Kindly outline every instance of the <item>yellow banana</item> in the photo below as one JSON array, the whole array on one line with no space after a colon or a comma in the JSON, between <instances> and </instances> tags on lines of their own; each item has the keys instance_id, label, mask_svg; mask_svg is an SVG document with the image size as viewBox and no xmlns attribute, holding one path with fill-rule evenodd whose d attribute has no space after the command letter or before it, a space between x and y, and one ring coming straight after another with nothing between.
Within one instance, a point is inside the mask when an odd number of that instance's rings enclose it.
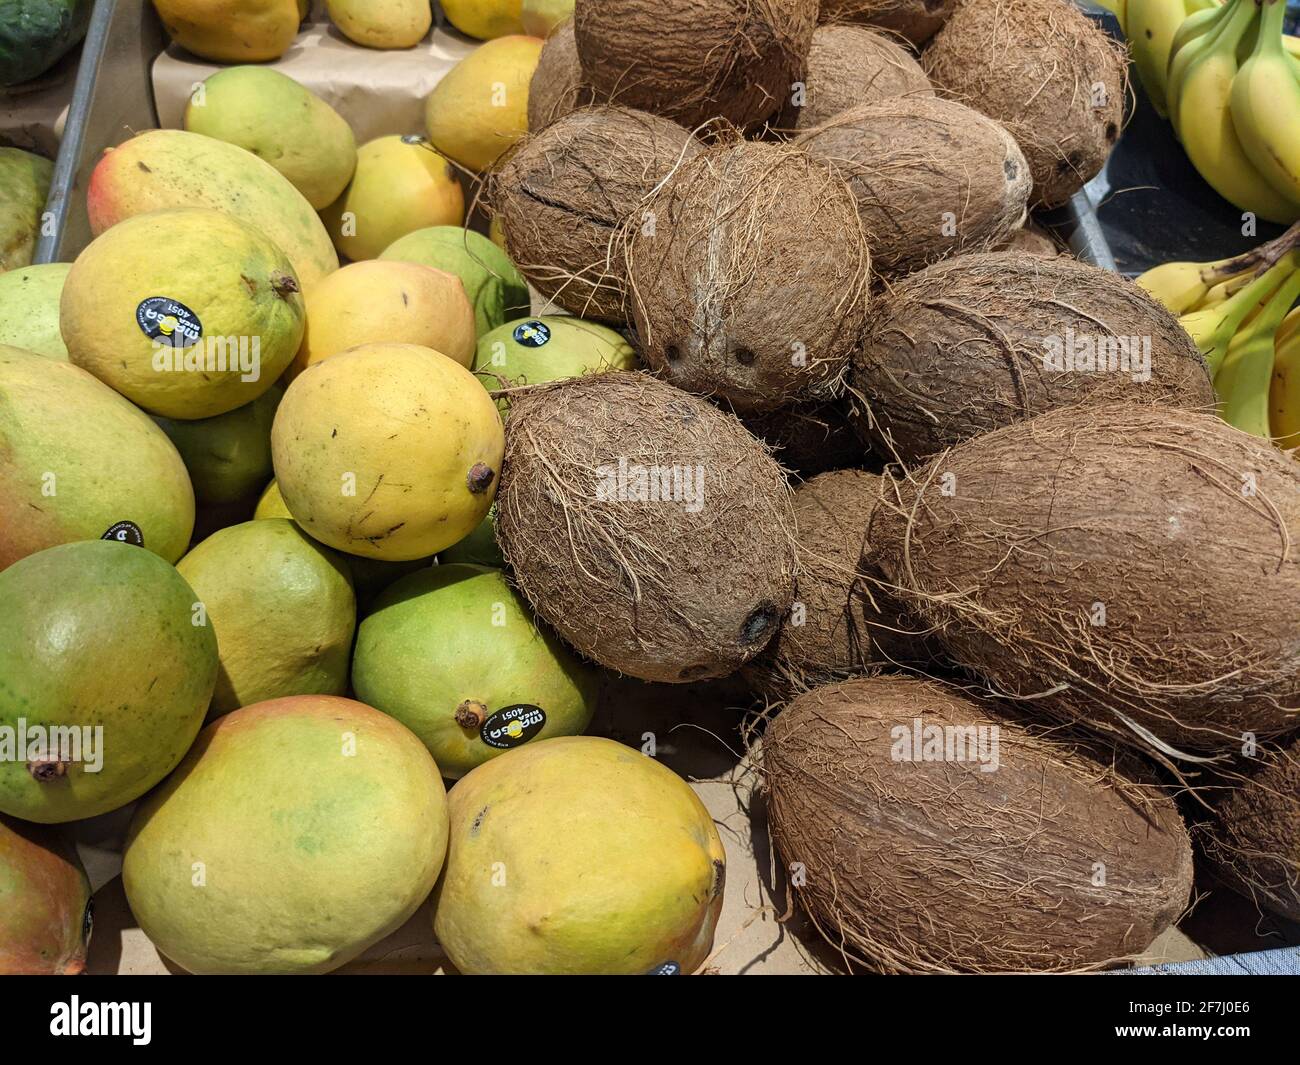
<instances>
[{"instance_id":1,"label":"yellow banana","mask_svg":"<svg viewBox=\"0 0 1300 1065\"><path fill-rule=\"evenodd\" d=\"M1145 272L1136 279L1136 283L1144 289L1176 316L1186 313L1202 303L1213 286L1219 284L1223 276L1218 272L1231 259L1212 263L1176 262L1164 263Z\"/></svg>"},{"instance_id":2,"label":"yellow banana","mask_svg":"<svg viewBox=\"0 0 1300 1065\"><path fill-rule=\"evenodd\" d=\"M1270 430L1279 447L1289 449L1300 447L1300 310L1292 313L1279 331L1276 341L1273 375L1270 390ZM1286 327L1291 322L1293 327L1288 332Z\"/></svg>"},{"instance_id":3,"label":"yellow banana","mask_svg":"<svg viewBox=\"0 0 1300 1065\"><path fill-rule=\"evenodd\" d=\"M1129 0L1125 21L1125 32L1130 42L1134 65L1150 100L1162 118L1167 114L1166 80L1173 41L1179 28L1192 13L1216 6L1213 0Z\"/></svg>"},{"instance_id":4,"label":"yellow banana","mask_svg":"<svg viewBox=\"0 0 1300 1065\"><path fill-rule=\"evenodd\" d=\"M1179 28L1172 41L1165 84L1168 115L1176 136L1181 137L1179 126L1182 88L1191 65L1210 47L1225 23L1226 7L1212 7L1190 15Z\"/></svg>"},{"instance_id":5,"label":"yellow banana","mask_svg":"<svg viewBox=\"0 0 1300 1065\"><path fill-rule=\"evenodd\" d=\"M1300 253L1292 251L1230 298L1222 305L1184 315L1179 320L1205 358L1211 377L1216 376L1225 360L1232 341L1249 315L1256 310L1260 302L1270 297L1300 266Z\"/></svg>"},{"instance_id":6,"label":"yellow banana","mask_svg":"<svg viewBox=\"0 0 1300 1065\"><path fill-rule=\"evenodd\" d=\"M1231 114L1242 146L1255 167L1278 193L1296 204L1296 217L1300 217L1300 82L1295 74L1294 61L1282 47L1282 30L1286 13L1286 0L1264 0L1265 6L1259 39L1252 54L1234 78L1231 99Z\"/></svg>"},{"instance_id":7,"label":"yellow banana","mask_svg":"<svg viewBox=\"0 0 1300 1065\"><path fill-rule=\"evenodd\" d=\"M1189 66L1179 91L1178 122L1185 150L1201 175L1227 200L1243 210L1274 222L1291 223L1300 218L1300 205L1280 195L1260 174L1242 148L1233 122L1230 105L1233 80L1238 70L1237 48L1262 15L1256 0L1231 0L1222 27Z\"/></svg>"},{"instance_id":8,"label":"yellow banana","mask_svg":"<svg viewBox=\"0 0 1300 1065\"><path fill-rule=\"evenodd\" d=\"M1283 319L1300 296L1300 272L1294 272L1281 286L1252 323L1241 331L1232 341L1227 358L1215 379L1215 386L1220 398L1221 415L1225 421L1248 433L1265 438L1272 436L1270 424L1271 389L1274 376L1276 334Z\"/></svg>"}]
</instances>

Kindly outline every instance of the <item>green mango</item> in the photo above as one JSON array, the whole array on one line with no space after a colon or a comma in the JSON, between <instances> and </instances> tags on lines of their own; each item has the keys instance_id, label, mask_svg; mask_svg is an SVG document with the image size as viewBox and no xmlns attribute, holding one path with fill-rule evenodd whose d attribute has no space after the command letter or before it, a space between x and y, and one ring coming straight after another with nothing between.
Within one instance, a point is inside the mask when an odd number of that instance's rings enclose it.
<instances>
[{"instance_id":1,"label":"green mango","mask_svg":"<svg viewBox=\"0 0 1300 1065\"><path fill-rule=\"evenodd\" d=\"M42 216L52 181L54 167L50 160L13 147L0 147L0 273L30 265L40 232Z\"/></svg>"},{"instance_id":2,"label":"green mango","mask_svg":"<svg viewBox=\"0 0 1300 1065\"><path fill-rule=\"evenodd\" d=\"M277 383L255 400L228 412L205 419L185 420L158 417L154 419L179 451L190 476L197 501L204 504L231 503L251 497L272 475L270 432L276 410L286 389Z\"/></svg>"},{"instance_id":3,"label":"green mango","mask_svg":"<svg viewBox=\"0 0 1300 1065\"><path fill-rule=\"evenodd\" d=\"M60 302L63 286L72 265L63 262L23 267L0 274L0 345L8 345L51 358L67 361L68 355L59 327Z\"/></svg>"}]
</instances>

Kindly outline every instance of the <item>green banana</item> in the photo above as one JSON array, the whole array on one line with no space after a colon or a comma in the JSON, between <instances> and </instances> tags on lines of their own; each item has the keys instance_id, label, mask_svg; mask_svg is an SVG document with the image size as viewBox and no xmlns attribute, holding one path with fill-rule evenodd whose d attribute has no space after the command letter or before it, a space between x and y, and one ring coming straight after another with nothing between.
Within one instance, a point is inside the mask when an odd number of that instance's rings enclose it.
<instances>
[{"instance_id":1,"label":"green banana","mask_svg":"<svg viewBox=\"0 0 1300 1065\"><path fill-rule=\"evenodd\" d=\"M1214 8L1214 0L1129 0L1125 24L1126 33L1131 43L1134 66L1152 104L1162 117L1167 115L1166 81L1173 41L1180 26L1195 12Z\"/></svg>"},{"instance_id":2,"label":"green banana","mask_svg":"<svg viewBox=\"0 0 1300 1065\"><path fill-rule=\"evenodd\" d=\"M1282 258L1269 269L1222 304L1184 315L1179 320L1205 358L1211 378L1217 375L1227 356L1230 345L1247 317L1300 267L1300 253L1293 251Z\"/></svg>"},{"instance_id":3,"label":"green banana","mask_svg":"<svg viewBox=\"0 0 1300 1065\"><path fill-rule=\"evenodd\" d=\"M1289 224L1300 218L1300 205L1280 195L1258 171L1243 148L1232 119L1230 103L1233 81L1238 71L1237 48L1262 15L1256 0L1232 0L1221 29L1191 62L1179 90L1179 130L1187 154L1202 176L1230 203L1267 220Z\"/></svg>"},{"instance_id":4,"label":"green banana","mask_svg":"<svg viewBox=\"0 0 1300 1065\"><path fill-rule=\"evenodd\" d=\"M1282 32L1286 10L1285 0L1265 0L1262 28L1256 48L1234 79L1231 97L1231 113L1242 147L1259 172L1280 195L1300 206L1300 82L1296 75L1294 62L1282 46Z\"/></svg>"},{"instance_id":5,"label":"green banana","mask_svg":"<svg viewBox=\"0 0 1300 1065\"><path fill-rule=\"evenodd\" d=\"M1289 449L1300 447L1300 310L1292 312L1279 329L1276 337L1273 375L1270 391L1270 430L1278 447Z\"/></svg>"},{"instance_id":6,"label":"green banana","mask_svg":"<svg viewBox=\"0 0 1300 1065\"><path fill-rule=\"evenodd\" d=\"M1233 339L1227 358L1215 378L1215 386L1220 398L1221 415L1225 421L1248 433L1265 438L1270 438L1270 394L1274 373L1276 334L1283 320L1300 295L1300 272L1294 272L1282 285L1255 319Z\"/></svg>"}]
</instances>

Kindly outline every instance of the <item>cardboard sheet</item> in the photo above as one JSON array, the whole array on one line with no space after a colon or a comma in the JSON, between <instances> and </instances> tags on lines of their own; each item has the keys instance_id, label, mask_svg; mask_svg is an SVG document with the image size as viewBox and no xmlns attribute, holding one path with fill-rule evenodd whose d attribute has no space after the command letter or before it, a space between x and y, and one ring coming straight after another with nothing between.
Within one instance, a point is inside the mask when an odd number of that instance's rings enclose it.
<instances>
[{"instance_id":1,"label":"cardboard sheet","mask_svg":"<svg viewBox=\"0 0 1300 1065\"><path fill-rule=\"evenodd\" d=\"M77 47L50 71L33 81L8 88L0 88L0 145L16 147L52 158L56 155L73 92L81 50Z\"/></svg>"}]
</instances>

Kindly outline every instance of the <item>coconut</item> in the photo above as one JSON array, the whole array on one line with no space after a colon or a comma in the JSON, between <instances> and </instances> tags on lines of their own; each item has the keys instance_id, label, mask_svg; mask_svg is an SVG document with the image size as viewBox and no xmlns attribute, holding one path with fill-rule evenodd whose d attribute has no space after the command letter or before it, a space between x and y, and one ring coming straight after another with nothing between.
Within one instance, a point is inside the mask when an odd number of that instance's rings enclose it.
<instances>
[{"instance_id":1,"label":"coconut","mask_svg":"<svg viewBox=\"0 0 1300 1065\"><path fill-rule=\"evenodd\" d=\"M794 496L797 548L796 597L777 637L742 671L751 690L775 702L816 686L894 664L929 662L934 653L896 600L866 579L863 557L869 520L880 493L881 478L864 470L847 469L823 473L797 487Z\"/></svg>"},{"instance_id":2,"label":"coconut","mask_svg":"<svg viewBox=\"0 0 1300 1065\"><path fill-rule=\"evenodd\" d=\"M993 250L1020 252L1032 255L1051 258L1063 254L1063 250L1053 235L1043 227L1031 221L1027 222Z\"/></svg>"},{"instance_id":3,"label":"coconut","mask_svg":"<svg viewBox=\"0 0 1300 1065\"><path fill-rule=\"evenodd\" d=\"M861 465L866 457L864 446L855 428L847 397L828 402L801 404L776 410L740 415L742 423L771 449L776 459L797 478L808 478L820 473Z\"/></svg>"},{"instance_id":4,"label":"coconut","mask_svg":"<svg viewBox=\"0 0 1300 1065\"><path fill-rule=\"evenodd\" d=\"M528 129L535 134L552 122L572 111L595 102L595 95L589 86L584 85L578 57L573 22L571 17L555 29L545 42L529 87L528 110Z\"/></svg>"},{"instance_id":5,"label":"coconut","mask_svg":"<svg viewBox=\"0 0 1300 1065\"><path fill-rule=\"evenodd\" d=\"M1184 911L1192 885L1192 848L1176 808L1133 759L1116 762L1111 753L1034 730L993 704L978 704L948 687L908 677L883 675L824 687L800 696L775 718L761 744L773 841L787 866L802 866L796 897L826 939L846 958L891 973L1062 971L1094 969L1144 951Z\"/></svg>"},{"instance_id":6,"label":"coconut","mask_svg":"<svg viewBox=\"0 0 1300 1065\"><path fill-rule=\"evenodd\" d=\"M930 40L957 8L961 0L821 0L820 17L824 23L855 22L878 26L900 35L918 47Z\"/></svg>"},{"instance_id":7,"label":"coconut","mask_svg":"<svg viewBox=\"0 0 1300 1065\"><path fill-rule=\"evenodd\" d=\"M1146 399L1189 409L1210 409L1216 400L1203 357L1175 317L1137 285L1113 273L1064 257L1048 259L1023 253L1007 252L961 256L932 266L895 284L874 316L864 344L855 355L852 384L865 398L869 414L858 423L880 452L908 464L975 435L1063 406Z\"/></svg>"},{"instance_id":8,"label":"coconut","mask_svg":"<svg viewBox=\"0 0 1300 1065\"><path fill-rule=\"evenodd\" d=\"M853 107L900 96L934 96L933 88L923 69L910 52L887 36L862 26L844 25L823 25L814 32L805 70L805 95L793 124L800 129L812 128Z\"/></svg>"},{"instance_id":9,"label":"coconut","mask_svg":"<svg viewBox=\"0 0 1300 1065\"><path fill-rule=\"evenodd\" d=\"M510 257L535 288L565 310L581 317L619 323L625 319L626 285L620 244L616 237L623 223L678 164L695 156L701 146L685 129L661 117L620 107L596 107L570 112L524 143L493 175L490 196L496 218L501 224Z\"/></svg>"},{"instance_id":10,"label":"coconut","mask_svg":"<svg viewBox=\"0 0 1300 1065\"><path fill-rule=\"evenodd\" d=\"M789 145L744 142L711 147L674 171L625 230L631 308L644 359L658 374L687 391L715 395L738 410L770 410L796 403L831 399L840 392L851 352L860 343L869 299L870 255L852 195L843 178L802 151Z\"/></svg>"},{"instance_id":11,"label":"coconut","mask_svg":"<svg viewBox=\"0 0 1300 1065\"><path fill-rule=\"evenodd\" d=\"M968 103L1007 126L1024 151L1034 176L1034 202L1045 207L1060 206L1101 170L1120 133L1128 87L1127 50L1067 0L982 0L961 5L927 48L922 61L933 83L942 91Z\"/></svg>"},{"instance_id":12,"label":"coconut","mask_svg":"<svg viewBox=\"0 0 1300 1065\"><path fill-rule=\"evenodd\" d=\"M1017 143L1001 125L957 102L931 97L899 97L851 108L798 138L796 144L838 170L852 189L868 235L875 269L884 274L907 272L959 252L983 250L1010 237L1024 222L1032 183L1028 165Z\"/></svg>"},{"instance_id":13,"label":"coconut","mask_svg":"<svg viewBox=\"0 0 1300 1065\"><path fill-rule=\"evenodd\" d=\"M1213 815L1196 826L1193 835L1217 876L1230 886L1254 900L1258 906L1292 921L1300 921L1300 738L1292 738L1279 747L1263 749L1243 773L1230 781L1232 786L1212 793Z\"/></svg>"},{"instance_id":14,"label":"coconut","mask_svg":"<svg viewBox=\"0 0 1300 1065\"><path fill-rule=\"evenodd\" d=\"M804 66L817 18L818 0L663 0L648 7L638 0L577 0L575 11L576 43L585 81L599 93L618 103L668 117L691 128L720 117L739 127L749 127L773 115L781 107Z\"/></svg>"},{"instance_id":15,"label":"coconut","mask_svg":"<svg viewBox=\"0 0 1300 1065\"><path fill-rule=\"evenodd\" d=\"M645 680L683 682L728 675L764 648L793 600L794 548L790 493L780 467L738 421L704 401L638 372L617 372L572 379L514 393L507 425L507 452L496 502L497 538L519 586L538 614L581 652L605 666Z\"/></svg>"},{"instance_id":16,"label":"coconut","mask_svg":"<svg viewBox=\"0 0 1300 1065\"><path fill-rule=\"evenodd\" d=\"M1129 403L1065 409L977 437L938 457L930 466L891 481L873 514L868 540L885 586L931 627L952 657L1006 695L1024 699L1036 710L1174 757L1187 752L1225 753L1241 746L1245 733L1272 737L1300 725L1300 645L1294 626L1300 607L1300 465L1265 441L1241 432L1211 414L1189 413L1151 404Z\"/></svg>"}]
</instances>

